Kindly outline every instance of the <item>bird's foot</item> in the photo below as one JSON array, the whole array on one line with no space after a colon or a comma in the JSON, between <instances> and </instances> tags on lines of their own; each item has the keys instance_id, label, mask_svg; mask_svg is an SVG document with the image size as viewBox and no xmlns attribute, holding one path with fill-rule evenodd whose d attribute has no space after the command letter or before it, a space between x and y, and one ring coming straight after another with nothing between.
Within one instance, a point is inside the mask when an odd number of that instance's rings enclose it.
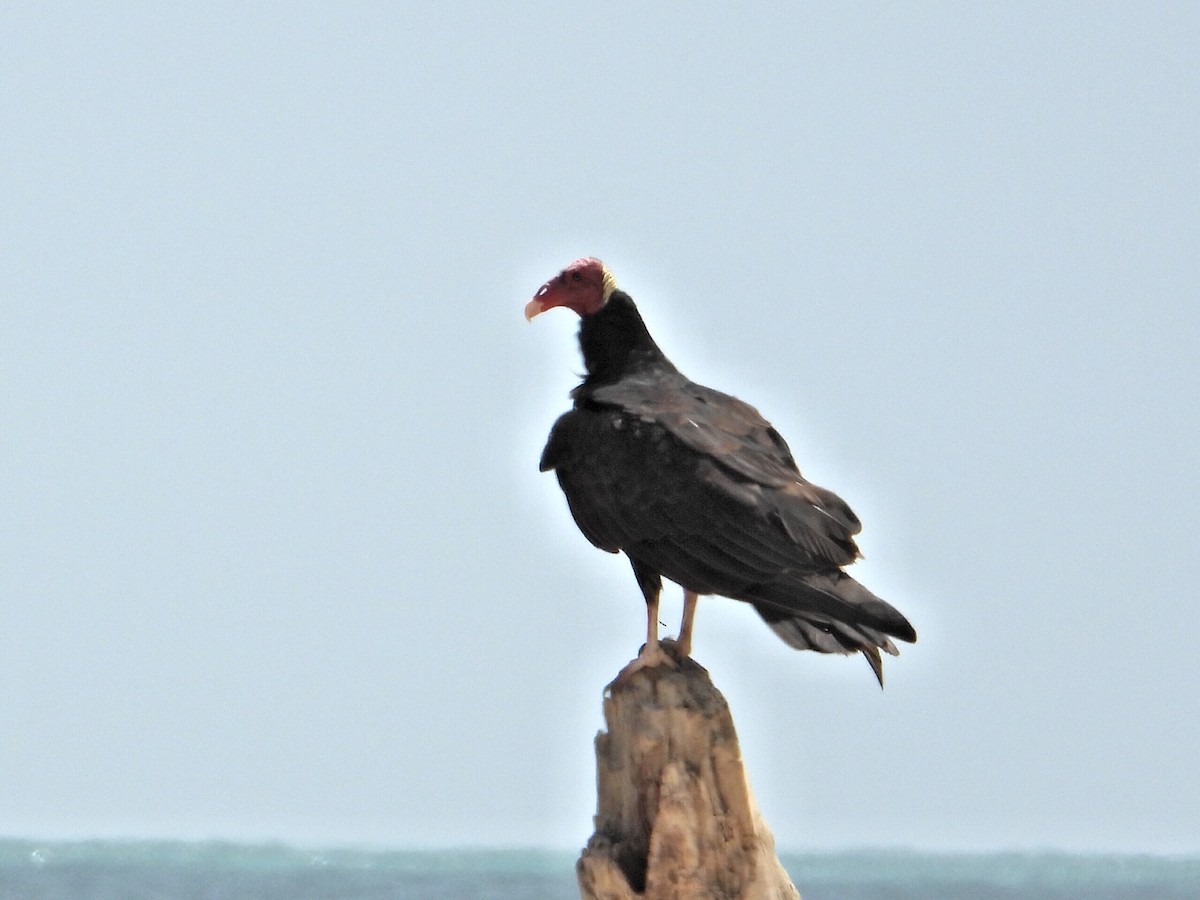
<instances>
[{"instance_id":1,"label":"bird's foot","mask_svg":"<svg viewBox=\"0 0 1200 900\"><path fill-rule=\"evenodd\" d=\"M663 645L669 645L669 652L673 652L673 655L680 658L690 658L691 654L691 636L681 634L679 638L675 639L668 638L663 640Z\"/></svg>"},{"instance_id":2,"label":"bird's foot","mask_svg":"<svg viewBox=\"0 0 1200 900\"><path fill-rule=\"evenodd\" d=\"M656 642L644 646L637 657L624 667L618 674L616 680L621 680L630 676L642 669L663 666L671 668L678 668L677 658L665 648L662 643Z\"/></svg>"}]
</instances>

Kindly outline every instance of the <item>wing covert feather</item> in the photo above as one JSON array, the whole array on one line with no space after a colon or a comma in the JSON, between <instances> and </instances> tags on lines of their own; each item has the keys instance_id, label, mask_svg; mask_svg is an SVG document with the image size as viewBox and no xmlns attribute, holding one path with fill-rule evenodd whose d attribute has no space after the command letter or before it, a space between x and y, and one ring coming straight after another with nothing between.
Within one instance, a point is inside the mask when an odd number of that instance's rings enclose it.
<instances>
[{"instance_id":1,"label":"wing covert feather","mask_svg":"<svg viewBox=\"0 0 1200 900\"><path fill-rule=\"evenodd\" d=\"M788 573L803 573L851 563L859 554L852 538L860 526L852 511L837 495L804 480L782 438L754 408L725 394L691 383L679 376L680 384L634 378L594 390L555 424L542 457L542 470L555 468L575 521L592 544L608 551L619 549L658 568L665 577L701 592L736 596Z\"/></svg>"}]
</instances>

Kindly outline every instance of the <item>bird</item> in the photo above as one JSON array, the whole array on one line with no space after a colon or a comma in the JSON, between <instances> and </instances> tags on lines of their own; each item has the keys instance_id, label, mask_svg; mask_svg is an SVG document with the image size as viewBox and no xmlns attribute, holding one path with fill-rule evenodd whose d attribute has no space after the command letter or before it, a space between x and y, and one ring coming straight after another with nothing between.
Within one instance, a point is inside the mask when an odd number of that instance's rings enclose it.
<instances>
[{"instance_id":1,"label":"bird","mask_svg":"<svg viewBox=\"0 0 1200 900\"><path fill-rule=\"evenodd\" d=\"M681 657L690 657L697 598L713 594L748 603L782 640L795 649L847 655L862 652L882 688L882 652L899 655L892 638L915 643L917 634L907 619L843 570L861 556L855 537L862 528L857 516L840 496L803 478L785 439L754 407L730 395L693 382L676 368L652 337L634 301L600 259L586 256L571 263L542 286L524 308L526 321L560 306L579 315L578 340L586 374L570 394L573 407L555 421L540 459L541 472L554 471L578 530L597 548L627 556L647 607L646 642L621 675L654 666L675 664L658 639L658 610L663 578L683 588L683 617L674 649Z\"/></svg>"}]
</instances>

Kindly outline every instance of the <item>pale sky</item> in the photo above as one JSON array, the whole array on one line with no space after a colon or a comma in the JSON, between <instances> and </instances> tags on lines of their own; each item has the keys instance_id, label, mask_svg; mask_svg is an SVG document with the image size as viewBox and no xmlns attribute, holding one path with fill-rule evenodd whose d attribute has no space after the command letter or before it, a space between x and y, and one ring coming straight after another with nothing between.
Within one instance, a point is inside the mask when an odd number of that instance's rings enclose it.
<instances>
[{"instance_id":1,"label":"pale sky","mask_svg":"<svg viewBox=\"0 0 1200 900\"><path fill-rule=\"evenodd\" d=\"M731 703L757 799L781 847L1044 848L1200 853L1200 679L1196 675L1200 346L1200 9L1194 4L688 4L433 4L29 4L6 8L0 62L0 836L273 839L305 843L580 847L590 833L602 688L642 642L644 604L625 560L595 551L576 530L553 478L536 472L542 444L581 368L569 312L523 322L521 308L541 283L577 255L603 257L682 371L758 406L788 439L806 476L844 496L865 523L855 575L912 619L921 641L887 662L883 693L864 662L789 650L742 603L702 600L694 652ZM662 617L672 633L680 604L673 588Z\"/></svg>"}]
</instances>

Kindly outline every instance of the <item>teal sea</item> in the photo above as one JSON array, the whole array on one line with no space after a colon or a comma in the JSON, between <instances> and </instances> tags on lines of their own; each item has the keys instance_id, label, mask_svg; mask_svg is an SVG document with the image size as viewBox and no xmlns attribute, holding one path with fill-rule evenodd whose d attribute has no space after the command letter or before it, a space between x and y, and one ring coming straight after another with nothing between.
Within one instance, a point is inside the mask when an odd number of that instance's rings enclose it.
<instances>
[{"instance_id":1,"label":"teal sea","mask_svg":"<svg viewBox=\"0 0 1200 900\"><path fill-rule=\"evenodd\" d=\"M399 851L356 849L304 849L279 845L149 842L46 842L0 839L0 900L287 900L394 898L422 900L545 900L577 897L571 853L543 851ZM1200 859L1127 855L1070 855L1050 853L938 854L898 851L865 851L848 853L781 854L781 858L805 900L920 900L1040 898L1051 900L1153 900L1160 898L1200 898Z\"/></svg>"}]
</instances>

